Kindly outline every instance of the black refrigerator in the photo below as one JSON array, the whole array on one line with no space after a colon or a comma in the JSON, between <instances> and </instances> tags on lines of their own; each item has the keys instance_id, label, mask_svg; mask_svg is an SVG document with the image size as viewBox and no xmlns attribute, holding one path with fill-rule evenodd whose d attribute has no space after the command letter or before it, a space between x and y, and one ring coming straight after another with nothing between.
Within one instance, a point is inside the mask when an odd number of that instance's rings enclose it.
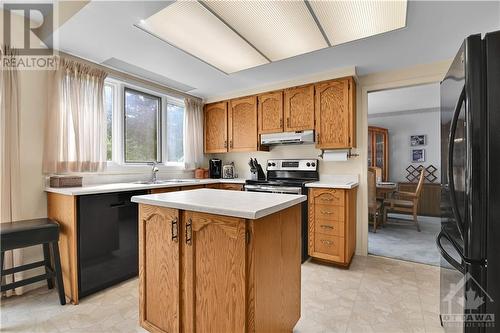
<instances>
[{"instance_id":1,"label":"black refrigerator","mask_svg":"<svg viewBox=\"0 0 500 333\"><path fill-rule=\"evenodd\" d=\"M500 32L487 33L484 37L477 35L469 36L463 43L441 85L441 173L442 179L441 202L441 229L436 241L442 256L442 262L440 270L440 320L446 332L500 332Z\"/></svg>"}]
</instances>

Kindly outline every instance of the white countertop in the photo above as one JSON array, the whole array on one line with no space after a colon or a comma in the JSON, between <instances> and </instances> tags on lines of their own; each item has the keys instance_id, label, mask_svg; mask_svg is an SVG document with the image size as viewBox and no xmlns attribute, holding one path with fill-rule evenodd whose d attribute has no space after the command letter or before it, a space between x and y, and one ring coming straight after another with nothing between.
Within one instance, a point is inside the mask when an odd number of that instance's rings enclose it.
<instances>
[{"instance_id":1,"label":"white countertop","mask_svg":"<svg viewBox=\"0 0 500 333\"><path fill-rule=\"evenodd\" d=\"M66 195L81 195L94 194L118 192L149 189L176 187L222 183L230 183L245 184L245 179L237 178L239 179L184 179L183 182L177 182L153 184L127 183L120 183L102 184L77 187L56 188L50 187L45 188L46 192L56 193Z\"/></svg>"},{"instance_id":2,"label":"white countertop","mask_svg":"<svg viewBox=\"0 0 500 333\"><path fill-rule=\"evenodd\" d=\"M306 187L321 188L332 188L347 189L351 189L359 186L359 175L321 175L319 181L308 183L305 185Z\"/></svg>"},{"instance_id":3,"label":"white countertop","mask_svg":"<svg viewBox=\"0 0 500 333\"><path fill-rule=\"evenodd\" d=\"M131 199L132 202L165 207L206 213L250 219L257 219L272 214L300 203L307 199L306 195L283 194L255 192L235 191L228 191L213 189L197 189L197 190L173 192L157 194L134 196Z\"/></svg>"}]
</instances>

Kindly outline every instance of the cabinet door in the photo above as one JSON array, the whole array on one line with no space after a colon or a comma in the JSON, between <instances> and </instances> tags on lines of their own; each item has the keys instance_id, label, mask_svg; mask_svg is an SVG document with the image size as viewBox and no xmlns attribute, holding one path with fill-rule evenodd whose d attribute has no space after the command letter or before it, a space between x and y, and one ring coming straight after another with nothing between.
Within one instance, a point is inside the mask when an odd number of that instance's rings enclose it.
<instances>
[{"instance_id":1,"label":"cabinet door","mask_svg":"<svg viewBox=\"0 0 500 333\"><path fill-rule=\"evenodd\" d=\"M351 86L349 79L343 79L317 84L315 88L316 92L315 109L316 107L316 147L321 149L352 148L352 140L351 135L353 111L351 107L349 92Z\"/></svg>"},{"instance_id":2,"label":"cabinet door","mask_svg":"<svg viewBox=\"0 0 500 333\"><path fill-rule=\"evenodd\" d=\"M286 89L284 95L284 111L286 119L284 126L285 131L295 131L310 130L314 129L314 85L308 85L304 86Z\"/></svg>"},{"instance_id":3,"label":"cabinet door","mask_svg":"<svg viewBox=\"0 0 500 333\"><path fill-rule=\"evenodd\" d=\"M239 184L223 183L221 183L219 188L221 189L228 190L242 191L243 189L243 185Z\"/></svg>"},{"instance_id":4,"label":"cabinet door","mask_svg":"<svg viewBox=\"0 0 500 333\"><path fill-rule=\"evenodd\" d=\"M227 152L227 140L228 132L227 123L228 119L227 110L227 102L217 102L219 103L208 104L205 106L204 113L204 147L205 153L216 153Z\"/></svg>"},{"instance_id":5,"label":"cabinet door","mask_svg":"<svg viewBox=\"0 0 500 333\"><path fill-rule=\"evenodd\" d=\"M183 220L186 232L185 239L185 300L186 332L245 332L246 324L245 306L246 302L246 284L245 280L246 256L246 223L243 219L186 211Z\"/></svg>"},{"instance_id":6,"label":"cabinet door","mask_svg":"<svg viewBox=\"0 0 500 333\"><path fill-rule=\"evenodd\" d=\"M152 332L179 332L180 309L179 304L180 298L179 235L179 221L178 210L140 204L139 209L139 286L140 320L141 326Z\"/></svg>"},{"instance_id":7,"label":"cabinet door","mask_svg":"<svg viewBox=\"0 0 500 333\"><path fill-rule=\"evenodd\" d=\"M274 92L265 94L258 95L258 112L259 134L266 133L277 133L283 131L283 91Z\"/></svg>"},{"instance_id":8,"label":"cabinet door","mask_svg":"<svg viewBox=\"0 0 500 333\"><path fill-rule=\"evenodd\" d=\"M257 134L257 100L256 96L251 96L232 100L230 101L229 116L229 151L256 151L258 139Z\"/></svg>"}]
</instances>

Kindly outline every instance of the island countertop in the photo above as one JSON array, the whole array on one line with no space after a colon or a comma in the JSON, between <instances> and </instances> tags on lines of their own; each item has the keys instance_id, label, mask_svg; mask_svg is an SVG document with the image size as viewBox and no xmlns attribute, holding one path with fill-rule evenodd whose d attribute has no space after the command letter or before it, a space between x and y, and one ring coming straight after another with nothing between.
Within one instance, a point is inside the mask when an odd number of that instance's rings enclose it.
<instances>
[{"instance_id":1,"label":"island countertop","mask_svg":"<svg viewBox=\"0 0 500 333\"><path fill-rule=\"evenodd\" d=\"M134 196L130 200L137 203L199 212L250 219L258 219L306 201L307 197L303 195L237 191L230 191L214 189L199 189L195 190Z\"/></svg>"}]
</instances>

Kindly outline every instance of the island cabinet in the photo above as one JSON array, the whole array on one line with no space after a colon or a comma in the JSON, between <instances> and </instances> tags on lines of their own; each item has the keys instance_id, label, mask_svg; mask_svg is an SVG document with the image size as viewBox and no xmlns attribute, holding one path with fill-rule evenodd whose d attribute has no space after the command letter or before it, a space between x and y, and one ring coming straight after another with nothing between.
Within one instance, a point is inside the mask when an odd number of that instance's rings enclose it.
<instances>
[{"instance_id":1,"label":"island cabinet","mask_svg":"<svg viewBox=\"0 0 500 333\"><path fill-rule=\"evenodd\" d=\"M256 151L258 147L257 110L257 96L251 96L230 100L229 105L229 115L228 119L229 135L229 152Z\"/></svg>"},{"instance_id":2,"label":"island cabinet","mask_svg":"<svg viewBox=\"0 0 500 333\"><path fill-rule=\"evenodd\" d=\"M315 104L316 126L316 147L320 149L328 149L351 148L356 146L356 137L355 96L354 81L352 77L334 80L319 83L315 85Z\"/></svg>"},{"instance_id":3,"label":"island cabinet","mask_svg":"<svg viewBox=\"0 0 500 333\"><path fill-rule=\"evenodd\" d=\"M200 212L180 210L140 203L139 214L139 245L140 251L139 270L140 322L142 327L152 332L291 332L300 316L300 242L301 238L300 219L300 203L267 216L252 220L238 217L218 215Z\"/></svg>"},{"instance_id":4,"label":"island cabinet","mask_svg":"<svg viewBox=\"0 0 500 333\"><path fill-rule=\"evenodd\" d=\"M258 96L258 126L259 134L272 133L276 133L283 132L284 125L283 102L283 91L276 91L278 92L273 92L262 94Z\"/></svg>"},{"instance_id":5,"label":"island cabinet","mask_svg":"<svg viewBox=\"0 0 500 333\"><path fill-rule=\"evenodd\" d=\"M309 255L315 259L345 266L349 265L354 254L356 243L356 188L351 189L311 188L308 196L309 222L309 243L308 249Z\"/></svg>"},{"instance_id":6,"label":"island cabinet","mask_svg":"<svg viewBox=\"0 0 500 333\"><path fill-rule=\"evenodd\" d=\"M314 113L314 85L308 85L290 88L284 90L284 113L286 120L284 126L284 132L294 131L313 130L315 126Z\"/></svg>"},{"instance_id":7,"label":"island cabinet","mask_svg":"<svg viewBox=\"0 0 500 333\"><path fill-rule=\"evenodd\" d=\"M204 110L204 149L205 153L220 153L228 151L228 103L224 101L205 105Z\"/></svg>"}]
</instances>

